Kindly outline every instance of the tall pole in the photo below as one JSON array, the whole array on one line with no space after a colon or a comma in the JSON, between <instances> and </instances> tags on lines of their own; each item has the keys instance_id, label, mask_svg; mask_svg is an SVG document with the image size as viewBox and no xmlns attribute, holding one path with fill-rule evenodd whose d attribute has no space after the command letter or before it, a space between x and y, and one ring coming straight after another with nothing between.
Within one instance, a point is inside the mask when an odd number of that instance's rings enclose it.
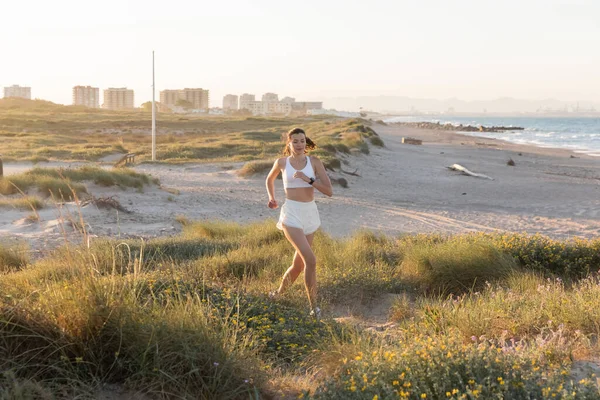
<instances>
[{"instance_id":1,"label":"tall pole","mask_svg":"<svg viewBox=\"0 0 600 400\"><path fill-rule=\"evenodd\" d=\"M154 50L152 53L152 161L156 161L156 121L155 92L155 81L154 58Z\"/></svg>"}]
</instances>

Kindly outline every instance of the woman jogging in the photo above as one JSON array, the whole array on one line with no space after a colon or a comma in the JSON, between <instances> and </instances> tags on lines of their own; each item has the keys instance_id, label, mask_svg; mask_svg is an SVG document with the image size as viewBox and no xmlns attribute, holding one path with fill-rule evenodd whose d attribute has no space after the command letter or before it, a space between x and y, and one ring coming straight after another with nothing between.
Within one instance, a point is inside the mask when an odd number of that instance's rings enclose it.
<instances>
[{"instance_id":1,"label":"woman jogging","mask_svg":"<svg viewBox=\"0 0 600 400\"><path fill-rule=\"evenodd\" d=\"M296 279L304 270L304 279L311 310L311 315L319 319L322 311L317 306L316 258L311 247L315 233L320 226L320 218L314 198L315 189L329 197L333 195L331 182L325 170L323 163L315 156L308 156L308 151L316 148L315 144L301 128L294 128L287 133L286 145L283 151L284 157L277 159L274 164L266 179L266 186L269 199L267 207L274 209L278 207L274 191L274 183L279 173L283 173L283 182L286 198L285 202L282 207L277 227L283 231L286 237L295 249L295 253L292 264L285 273L280 286L278 290L270 293L271 298L282 294Z\"/></svg>"}]
</instances>

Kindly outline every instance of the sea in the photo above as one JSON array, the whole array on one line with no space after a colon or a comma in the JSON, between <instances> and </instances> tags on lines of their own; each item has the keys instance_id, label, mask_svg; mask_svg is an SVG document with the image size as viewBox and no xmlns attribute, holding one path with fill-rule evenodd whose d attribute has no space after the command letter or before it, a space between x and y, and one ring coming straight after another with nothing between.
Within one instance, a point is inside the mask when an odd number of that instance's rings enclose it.
<instances>
[{"instance_id":1,"label":"sea","mask_svg":"<svg viewBox=\"0 0 600 400\"><path fill-rule=\"evenodd\" d=\"M499 139L514 143L535 145L540 147L565 148L578 152L600 157L600 118L594 117L482 117L451 116L443 117L439 116L408 116L390 117L383 120L387 123L402 122L438 122L442 124L481 126L489 127L493 126L520 127L526 128L521 130L498 132L460 132L466 135Z\"/></svg>"}]
</instances>

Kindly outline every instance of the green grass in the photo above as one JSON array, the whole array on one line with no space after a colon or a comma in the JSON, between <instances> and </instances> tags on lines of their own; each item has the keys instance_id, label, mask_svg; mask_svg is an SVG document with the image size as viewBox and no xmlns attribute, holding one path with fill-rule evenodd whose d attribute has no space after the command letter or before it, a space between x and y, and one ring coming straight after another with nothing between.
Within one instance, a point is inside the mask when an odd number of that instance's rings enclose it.
<instances>
[{"instance_id":1,"label":"green grass","mask_svg":"<svg viewBox=\"0 0 600 400\"><path fill-rule=\"evenodd\" d=\"M29 260L28 255L28 250L25 245L21 245L14 247L8 247L4 245L0 244L0 273L11 271L15 271L24 267L28 264Z\"/></svg>"},{"instance_id":2,"label":"green grass","mask_svg":"<svg viewBox=\"0 0 600 400\"><path fill-rule=\"evenodd\" d=\"M106 382L130 390L170 398L279 398L300 396L319 399L445 398L586 399L600 396L594 378L573 380L570 368L573 360L588 359L600 353L598 322L600 306L600 281L596 253L600 240L552 241L541 236L472 234L453 236L429 235L383 236L364 231L342 240L318 232L313 243L318 262L319 291L326 318L319 323L307 317L308 307L302 283L297 283L278 301L270 301L265 294L276 286L292 260L293 250L272 221L243 225L219 221L195 222L180 218L184 230L179 236L146 240L92 240L90 248L69 245L33 262L14 256L27 253L0 246L0 266L5 265L0 283L0 397L13 398L20 392L24 398L61 393L63 397L92 397ZM339 323L328 317L334 309L380 302L382 293L398 294L388 313L396 326L379 335L371 329Z\"/></svg>"},{"instance_id":3,"label":"green grass","mask_svg":"<svg viewBox=\"0 0 600 400\"><path fill-rule=\"evenodd\" d=\"M26 197L12 198L0 198L0 208L6 209L7 208L13 208L26 211L32 209L38 210L44 208L44 202L40 199L36 197L32 196L24 196Z\"/></svg>"},{"instance_id":4,"label":"green grass","mask_svg":"<svg viewBox=\"0 0 600 400\"><path fill-rule=\"evenodd\" d=\"M89 181L102 186L110 186L131 187L140 189L149 184L159 184L158 180L126 168L117 168L109 170L91 166L83 166L76 168L43 168L37 167L23 173L0 178L0 194L11 195L34 190L43 196L60 199L64 198L72 200L74 192L78 197L87 192L87 188L80 182Z\"/></svg>"},{"instance_id":5,"label":"green grass","mask_svg":"<svg viewBox=\"0 0 600 400\"><path fill-rule=\"evenodd\" d=\"M273 161L252 161L245 164L237 173L240 176L244 177L248 177L257 174L266 174L271 169L273 165Z\"/></svg>"},{"instance_id":6,"label":"green grass","mask_svg":"<svg viewBox=\"0 0 600 400\"><path fill-rule=\"evenodd\" d=\"M400 274L403 280L409 281L423 291L441 295L458 294L482 288L486 282L496 281L507 276L517 268L517 264L514 258L505 253L501 252L492 245L484 242L472 243L450 240L443 243L413 246L407 249L402 262Z\"/></svg>"}]
</instances>

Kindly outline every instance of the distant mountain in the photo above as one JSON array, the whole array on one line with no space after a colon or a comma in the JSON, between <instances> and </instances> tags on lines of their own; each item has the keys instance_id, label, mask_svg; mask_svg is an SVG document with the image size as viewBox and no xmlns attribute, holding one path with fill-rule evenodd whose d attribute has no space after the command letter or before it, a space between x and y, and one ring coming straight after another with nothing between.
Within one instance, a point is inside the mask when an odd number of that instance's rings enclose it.
<instances>
[{"instance_id":1,"label":"distant mountain","mask_svg":"<svg viewBox=\"0 0 600 400\"><path fill-rule=\"evenodd\" d=\"M593 109L600 113L600 103L588 101L570 102L552 99L536 100L528 100L505 97L492 100L466 101L455 98L442 100L413 98L402 96L381 96L364 96L353 98L349 97L323 98L325 108L332 108L340 110L358 111L361 107L366 110L390 113L433 112L480 113L484 112L493 113L534 113L542 110L551 111L573 111L578 108L581 112Z\"/></svg>"}]
</instances>

